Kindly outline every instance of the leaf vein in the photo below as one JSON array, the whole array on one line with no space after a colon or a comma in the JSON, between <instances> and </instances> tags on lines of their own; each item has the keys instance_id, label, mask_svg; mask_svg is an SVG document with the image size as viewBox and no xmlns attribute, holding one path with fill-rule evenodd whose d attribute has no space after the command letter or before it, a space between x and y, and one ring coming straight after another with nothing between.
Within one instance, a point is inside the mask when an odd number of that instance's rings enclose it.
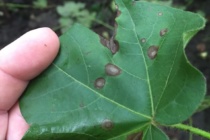
<instances>
[{"instance_id":1,"label":"leaf vein","mask_svg":"<svg viewBox=\"0 0 210 140\"><path fill-rule=\"evenodd\" d=\"M116 102L115 101L108 98L102 95L86 85L73 77L67 73L62 69L56 65L54 64L53 64L56 68L65 74L65 75L73 80L82 86L91 91L100 97L108 101L121 107L133 113L148 119L151 119L151 117L135 111L130 109L130 108L124 106Z\"/></svg>"},{"instance_id":2,"label":"leaf vein","mask_svg":"<svg viewBox=\"0 0 210 140\"><path fill-rule=\"evenodd\" d=\"M148 69L145 56L143 52L143 50L141 45L139 42L139 47L143 55L142 55L144 62L146 72L148 85L149 91L149 95L151 102L151 110L153 117L154 115L154 108L153 99L151 87L149 73L148 74ZM137 34L135 30L136 28L135 29L136 26L133 20L132 15L124 3L123 1L124 8L125 6L126 8L126 9L128 12L130 16L132 23L134 27L133 32L134 32L136 36L135 35L137 41L138 39L138 38Z\"/></svg>"},{"instance_id":3,"label":"leaf vein","mask_svg":"<svg viewBox=\"0 0 210 140\"><path fill-rule=\"evenodd\" d=\"M76 39L70 34L69 34L71 38L75 41L78 47L82 57L85 67L85 68L87 75L87 84L91 83L90 82L89 74L88 67L85 60L84 55L80 46L80 45Z\"/></svg>"}]
</instances>

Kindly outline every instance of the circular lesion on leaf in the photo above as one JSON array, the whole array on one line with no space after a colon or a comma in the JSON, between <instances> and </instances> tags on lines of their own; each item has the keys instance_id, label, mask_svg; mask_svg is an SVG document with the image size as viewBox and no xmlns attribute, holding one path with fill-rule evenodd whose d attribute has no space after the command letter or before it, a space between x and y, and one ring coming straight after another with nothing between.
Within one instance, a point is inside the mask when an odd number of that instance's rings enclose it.
<instances>
[{"instance_id":1,"label":"circular lesion on leaf","mask_svg":"<svg viewBox=\"0 0 210 140\"><path fill-rule=\"evenodd\" d=\"M146 43L146 39L145 38L141 38L143 39L140 39L141 43Z\"/></svg>"},{"instance_id":2,"label":"circular lesion on leaf","mask_svg":"<svg viewBox=\"0 0 210 140\"><path fill-rule=\"evenodd\" d=\"M106 82L104 78L100 77L101 78L97 78L94 83L95 88L100 89L102 89L104 87L105 83Z\"/></svg>"},{"instance_id":3,"label":"circular lesion on leaf","mask_svg":"<svg viewBox=\"0 0 210 140\"><path fill-rule=\"evenodd\" d=\"M114 128L114 124L113 121L109 120L110 119L105 119L102 123L101 127L105 130L110 130Z\"/></svg>"},{"instance_id":4,"label":"circular lesion on leaf","mask_svg":"<svg viewBox=\"0 0 210 140\"><path fill-rule=\"evenodd\" d=\"M149 58L152 59L156 58L158 51L159 47L157 46L153 46L155 45L151 46L150 46L148 50L148 54L147 52Z\"/></svg>"},{"instance_id":5,"label":"circular lesion on leaf","mask_svg":"<svg viewBox=\"0 0 210 140\"><path fill-rule=\"evenodd\" d=\"M115 65L110 63L108 63L105 67L105 71L107 75L112 76L117 76L121 74L121 69Z\"/></svg>"},{"instance_id":6,"label":"circular lesion on leaf","mask_svg":"<svg viewBox=\"0 0 210 140\"><path fill-rule=\"evenodd\" d=\"M162 16L164 14L162 12L158 12L158 16Z\"/></svg>"},{"instance_id":7,"label":"circular lesion on leaf","mask_svg":"<svg viewBox=\"0 0 210 140\"><path fill-rule=\"evenodd\" d=\"M161 37L165 35L168 31L168 29L166 27L164 30L163 28L160 32L160 35Z\"/></svg>"}]
</instances>

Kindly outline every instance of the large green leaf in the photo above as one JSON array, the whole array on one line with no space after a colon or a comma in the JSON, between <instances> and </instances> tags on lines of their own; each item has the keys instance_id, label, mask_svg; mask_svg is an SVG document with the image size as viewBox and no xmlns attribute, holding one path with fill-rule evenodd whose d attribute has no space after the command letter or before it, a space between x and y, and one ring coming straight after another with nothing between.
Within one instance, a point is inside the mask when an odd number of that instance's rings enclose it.
<instances>
[{"instance_id":1,"label":"large green leaf","mask_svg":"<svg viewBox=\"0 0 210 140\"><path fill-rule=\"evenodd\" d=\"M116 0L119 10L119 17L117 17L116 41L119 45L119 50L116 49L116 45L101 38L96 34L81 25L76 24L66 33L60 37L61 47L60 51L56 59L50 67L39 76L31 82L21 99L20 104L22 113L26 120L31 126L23 139L40 139L51 140L55 139L86 140L132 140L136 139L153 140L168 140L167 136L158 128L158 125L169 125L178 123L183 121L192 115L204 97L205 91L205 80L201 73L191 66L187 60L184 53L184 48L191 37L200 29L204 27L204 19L196 14L145 2L132 2L129 0Z\"/></svg>"}]
</instances>

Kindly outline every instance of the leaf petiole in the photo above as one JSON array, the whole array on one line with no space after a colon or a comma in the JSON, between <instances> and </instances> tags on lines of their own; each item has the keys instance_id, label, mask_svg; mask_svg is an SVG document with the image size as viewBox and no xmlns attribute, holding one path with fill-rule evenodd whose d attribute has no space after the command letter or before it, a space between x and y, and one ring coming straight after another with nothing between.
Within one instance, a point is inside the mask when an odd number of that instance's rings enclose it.
<instances>
[{"instance_id":1,"label":"leaf petiole","mask_svg":"<svg viewBox=\"0 0 210 140\"><path fill-rule=\"evenodd\" d=\"M190 126L185 124L177 124L169 126L170 127L180 129L186 131L188 131L196 135L197 135L210 139L210 133L201 129L193 127L194 126Z\"/></svg>"}]
</instances>

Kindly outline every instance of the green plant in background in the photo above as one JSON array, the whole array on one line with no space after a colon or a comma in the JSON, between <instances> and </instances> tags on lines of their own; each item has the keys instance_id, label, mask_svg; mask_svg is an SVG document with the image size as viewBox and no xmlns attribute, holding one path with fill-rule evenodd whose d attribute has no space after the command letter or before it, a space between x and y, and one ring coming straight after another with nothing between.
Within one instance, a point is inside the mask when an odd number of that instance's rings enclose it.
<instances>
[{"instance_id":1,"label":"green plant in background","mask_svg":"<svg viewBox=\"0 0 210 140\"><path fill-rule=\"evenodd\" d=\"M167 6L172 6L173 2L173 0L145 0L149 2L156 3Z\"/></svg>"},{"instance_id":2,"label":"green plant in background","mask_svg":"<svg viewBox=\"0 0 210 140\"><path fill-rule=\"evenodd\" d=\"M33 1L33 5L36 7L45 8L49 5L48 4L47 0L35 0L37 1Z\"/></svg>"},{"instance_id":3,"label":"green plant in background","mask_svg":"<svg viewBox=\"0 0 210 140\"><path fill-rule=\"evenodd\" d=\"M206 96L202 103L197 110L197 112L200 112L208 108L210 108L210 96Z\"/></svg>"},{"instance_id":4,"label":"green plant in background","mask_svg":"<svg viewBox=\"0 0 210 140\"><path fill-rule=\"evenodd\" d=\"M95 19L96 13L94 12L90 12L85 8L85 4L83 3L77 2L79 3L71 2L65 2L63 6L57 6L56 11L57 9L58 14L60 15L59 22L62 28L61 29L62 32L64 32L72 26L75 22L80 23L87 27L90 27L92 23L93 19Z\"/></svg>"},{"instance_id":5,"label":"green plant in background","mask_svg":"<svg viewBox=\"0 0 210 140\"><path fill-rule=\"evenodd\" d=\"M0 1L0 7L8 8L9 9L13 11L17 11L18 9L31 8L38 9L42 9L49 8L48 5L48 4L47 0L35 0L34 2L33 0L33 5L22 4L16 3L9 3L5 1Z\"/></svg>"},{"instance_id":6,"label":"green plant in background","mask_svg":"<svg viewBox=\"0 0 210 140\"><path fill-rule=\"evenodd\" d=\"M186 125L180 123L189 118L196 110L201 103L205 95L206 89L205 79L201 73L188 62L184 53L184 49L189 41L200 29L204 28L205 21L200 15L152 3L138 1L124 0L116 0L118 11L118 16L116 19L116 34L114 40L107 40L101 37L80 24L73 25L65 34L60 37L61 47L59 54L51 66L38 77L31 81L20 101L21 112L26 120L31 126L29 130L24 137L23 140L47 139L51 140L56 139L63 140L135 140L139 139L148 140L168 140L168 136L159 128L162 126L183 129L210 139L210 134L202 130Z\"/></svg>"}]
</instances>

